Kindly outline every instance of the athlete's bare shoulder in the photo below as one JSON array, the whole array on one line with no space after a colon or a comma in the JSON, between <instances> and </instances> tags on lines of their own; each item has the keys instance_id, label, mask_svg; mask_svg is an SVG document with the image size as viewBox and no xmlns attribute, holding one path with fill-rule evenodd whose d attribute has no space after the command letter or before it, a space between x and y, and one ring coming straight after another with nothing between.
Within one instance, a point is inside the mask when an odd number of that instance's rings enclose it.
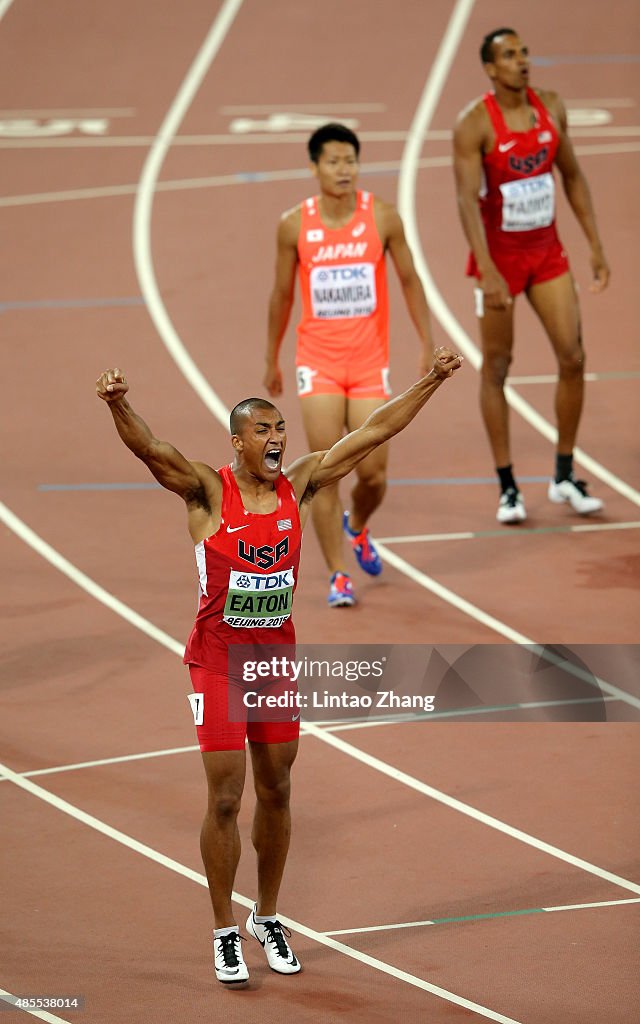
<instances>
[{"instance_id":1,"label":"athlete's bare shoulder","mask_svg":"<svg viewBox=\"0 0 640 1024\"><path fill-rule=\"evenodd\" d=\"M563 130L566 128L566 112L564 104L558 92L546 89L535 88L534 91L538 98L552 117L558 126Z\"/></svg>"},{"instance_id":2,"label":"athlete's bare shoulder","mask_svg":"<svg viewBox=\"0 0 640 1024\"><path fill-rule=\"evenodd\" d=\"M300 232L301 220L301 210L302 204L297 204L296 206L284 211L280 218L278 226L278 238L281 243L296 244Z\"/></svg>"},{"instance_id":3,"label":"athlete's bare shoulder","mask_svg":"<svg viewBox=\"0 0 640 1024\"><path fill-rule=\"evenodd\" d=\"M484 146L491 134L492 126L483 97L477 97L464 107L459 113L456 119L453 133L454 143L457 148L462 147L466 149L472 147L476 149Z\"/></svg>"}]
</instances>

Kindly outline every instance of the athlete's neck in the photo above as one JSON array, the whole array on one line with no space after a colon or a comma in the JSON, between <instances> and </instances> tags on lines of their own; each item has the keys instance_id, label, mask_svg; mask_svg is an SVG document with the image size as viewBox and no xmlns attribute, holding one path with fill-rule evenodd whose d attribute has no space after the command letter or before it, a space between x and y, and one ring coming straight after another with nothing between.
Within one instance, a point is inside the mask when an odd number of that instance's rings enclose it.
<instances>
[{"instance_id":1,"label":"athlete's neck","mask_svg":"<svg viewBox=\"0 0 640 1024\"><path fill-rule=\"evenodd\" d=\"M318 207L321 218L327 226L342 226L350 220L356 210L357 204L357 193L354 189L354 191L345 195L335 196L323 192L318 199Z\"/></svg>"},{"instance_id":2,"label":"athlete's neck","mask_svg":"<svg viewBox=\"0 0 640 1024\"><path fill-rule=\"evenodd\" d=\"M529 105L527 87L515 89L511 89L502 85L494 85L494 92L499 106L504 109L515 110Z\"/></svg>"}]
</instances>

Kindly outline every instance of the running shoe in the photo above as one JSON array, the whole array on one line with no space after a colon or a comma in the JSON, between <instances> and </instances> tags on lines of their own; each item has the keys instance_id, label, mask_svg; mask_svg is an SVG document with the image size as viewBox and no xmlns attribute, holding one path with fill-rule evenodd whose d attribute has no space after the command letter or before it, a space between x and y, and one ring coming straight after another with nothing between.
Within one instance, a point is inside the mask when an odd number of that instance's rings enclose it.
<instances>
[{"instance_id":1,"label":"running shoe","mask_svg":"<svg viewBox=\"0 0 640 1024\"><path fill-rule=\"evenodd\" d=\"M343 528L345 533L350 540L359 565L368 575L377 576L382 572L382 562L371 538L369 529L365 527L359 533L355 533L349 526L349 512L345 511L343 517Z\"/></svg>"},{"instance_id":2,"label":"running shoe","mask_svg":"<svg viewBox=\"0 0 640 1024\"><path fill-rule=\"evenodd\" d=\"M268 963L272 970L282 974L291 974L298 973L301 969L301 965L294 954L287 941L291 934L277 919L260 924L255 919L255 905L247 920L246 926L249 933L260 942L264 950Z\"/></svg>"},{"instance_id":3,"label":"running shoe","mask_svg":"<svg viewBox=\"0 0 640 1024\"><path fill-rule=\"evenodd\" d=\"M568 502L574 511L581 515L587 515L601 510L604 505L603 501L588 495L586 482L574 479L573 476L558 482L552 479L549 484L548 493L549 500L558 504Z\"/></svg>"},{"instance_id":4,"label":"running shoe","mask_svg":"<svg viewBox=\"0 0 640 1024\"><path fill-rule=\"evenodd\" d=\"M218 937L214 936L213 942L214 956L214 967L217 980L225 984L238 984L246 982L249 978L249 972L243 957L241 946L241 937L237 931Z\"/></svg>"},{"instance_id":5,"label":"running shoe","mask_svg":"<svg viewBox=\"0 0 640 1024\"><path fill-rule=\"evenodd\" d=\"M355 605L356 601L350 576L336 571L332 576L330 582L330 590L328 598L328 603L330 607L346 607Z\"/></svg>"},{"instance_id":6,"label":"running shoe","mask_svg":"<svg viewBox=\"0 0 640 1024\"><path fill-rule=\"evenodd\" d=\"M501 494L496 517L499 522L506 524L522 522L526 519L526 512L523 500L519 491L515 488L509 488Z\"/></svg>"}]
</instances>

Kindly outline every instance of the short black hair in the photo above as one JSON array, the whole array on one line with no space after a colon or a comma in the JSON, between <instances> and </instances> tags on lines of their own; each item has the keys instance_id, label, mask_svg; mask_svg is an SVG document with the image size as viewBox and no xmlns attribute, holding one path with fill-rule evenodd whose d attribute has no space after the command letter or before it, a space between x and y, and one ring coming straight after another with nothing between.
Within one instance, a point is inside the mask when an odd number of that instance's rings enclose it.
<instances>
[{"instance_id":1,"label":"short black hair","mask_svg":"<svg viewBox=\"0 0 640 1024\"><path fill-rule=\"evenodd\" d=\"M238 403L233 409L230 414L230 431L232 435L239 435L244 420L251 415L254 409L260 408L278 412L277 408L270 402L266 399L253 397L245 399Z\"/></svg>"},{"instance_id":2,"label":"short black hair","mask_svg":"<svg viewBox=\"0 0 640 1024\"><path fill-rule=\"evenodd\" d=\"M494 58L493 51L493 43L496 38L505 35L512 35L517 36L518 34L514 29L507 27L503 27L494 30L486 35L481 43L480 54L481 60L483 64L492 63Z\"/></svg>"},{"instance_id":3,"label":"short black hair","mask_svg":"<svg viewBox=\"0 0 640 1024\"><path fill-rule=\"evenodd\" d=\"M313 163L318 163L323 147L327 143L333 141L349 144L353 146L357 157L359 156L360 148L360 143L358 138L352 130L343 124L332 122L324 125L319 128L310 136L307 146L310 159Z\"/></svg>"}]
</instances>

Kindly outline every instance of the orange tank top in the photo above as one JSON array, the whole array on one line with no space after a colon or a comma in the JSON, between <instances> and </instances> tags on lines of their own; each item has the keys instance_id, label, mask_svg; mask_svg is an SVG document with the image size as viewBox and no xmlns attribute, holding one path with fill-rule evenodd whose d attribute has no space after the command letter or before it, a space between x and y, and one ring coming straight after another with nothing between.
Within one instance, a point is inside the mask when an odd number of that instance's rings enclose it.
<instances>
[{"instance_id":1,"label":"orange tank top","mask_svg":"<svg viewBox=\"0 0 640 1024\"><path fill-rule=\"evenodd\" d=\"M302 314L298 327L297 365L303 365L308 361L319 365L344 365L362 358L369 361L378 356L381 365L388 364L388 295L384 249L375 223L373 194L358 190L356 209L349 223L338 229L327 228L321 220L317 197L308 198L301 206L301 225L297 248L298 253Z\"/></svg>"}]
</instances>

